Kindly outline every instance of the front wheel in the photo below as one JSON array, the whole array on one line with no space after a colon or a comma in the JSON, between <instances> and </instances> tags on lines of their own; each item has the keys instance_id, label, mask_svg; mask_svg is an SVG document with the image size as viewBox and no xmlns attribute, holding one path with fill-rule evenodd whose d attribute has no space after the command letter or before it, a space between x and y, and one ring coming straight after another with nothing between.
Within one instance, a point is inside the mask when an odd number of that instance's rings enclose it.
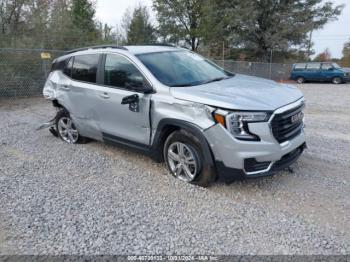
<instances>
[{"instance_id":1,"label":"front wheel","mask_svg":"<svg viewBox=\"0 0 350 262\"><path fill-rule=\"evenodd\" d=\"M335 84L341 84L342 83L342 79L339 77L335 77L332 79L332 83Z\"/></svg>"},{"instance_id":2,"label":"front wheel","mask_svg":"<svg viewBox=\"0 0 350 262\"><path fill-rule=\"evenodd\" d=\"M180 130L172 133L166 140L164 146L163 155L168 168L173 176L183 181L205 187L210 185L214 181L216 176L206 161L204 157L201 143L196 137L186 130Z\"/></svg>"}]
</instances>

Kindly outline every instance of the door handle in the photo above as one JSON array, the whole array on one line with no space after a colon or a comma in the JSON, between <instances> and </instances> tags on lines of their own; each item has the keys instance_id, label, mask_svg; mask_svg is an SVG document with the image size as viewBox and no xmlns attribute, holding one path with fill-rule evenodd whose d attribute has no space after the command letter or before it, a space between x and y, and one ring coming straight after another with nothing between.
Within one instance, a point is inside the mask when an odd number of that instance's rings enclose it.
<instances>
[{"instance_id":1,"label":"door handle","mask_svg":"<svg viewBox=\"0 0 350 262\"><path fill-rule=\"evenodd\" d=\"M107 94L109 93L103 92L105 93L100 94L100 97L106 99L110 98L111 97Z\"/></svg>"}]
</instances>

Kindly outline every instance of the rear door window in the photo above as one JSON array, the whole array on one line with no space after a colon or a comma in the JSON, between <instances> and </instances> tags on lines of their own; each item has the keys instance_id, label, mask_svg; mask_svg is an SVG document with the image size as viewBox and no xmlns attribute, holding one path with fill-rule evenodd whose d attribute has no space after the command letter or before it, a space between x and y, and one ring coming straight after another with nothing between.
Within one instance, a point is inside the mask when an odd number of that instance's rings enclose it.
<instances>
[{"instance_id":1,"label":"rear door window","mask_svg":"<svg viewBox=\"0 0 350 262\"><path fill-rule=\"evenodd\" d=\"M79 55L74 57L74 59L72 71L72 78L75 80L92 83L96 83L97 73L98 64L99 60L99 54L90 54L88 55Z\"/></svg>"},{"instance_id":2,"label":"rear door window","mask_svg":"<svg viewBox=\"0 0 350 262\"><path fill-rule=\"evenodd\" d=\"M320 69L320 63L310 63L308 64L307 65L307 70L312 71L316 71Z\"/></svg>"}]
</instances>

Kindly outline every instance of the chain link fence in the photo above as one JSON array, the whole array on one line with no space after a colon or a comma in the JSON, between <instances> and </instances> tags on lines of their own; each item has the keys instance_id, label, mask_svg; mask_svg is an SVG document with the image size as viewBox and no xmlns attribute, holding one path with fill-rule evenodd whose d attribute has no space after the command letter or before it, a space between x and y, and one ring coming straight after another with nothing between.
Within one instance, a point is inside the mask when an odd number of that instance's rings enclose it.
<instances>
[{"instance_id":1,"label":"chain link fence","mask_svg":"<svg viewBox=\"0 0 350 262\"><path fill-rule=\"evenodd\" d=\"M64 55L66 51L56 50L32 49L22 49L0 48L0 98L12 98L10 99L21 97L40 96L46 79L51 67L52 61L57 57ZM271 79L278 81L286 80L289 78L291 69L291 64L262 63L226 60L213 60L218 64L228 70L237 73L261 77Z\"/></svg>"},{"instance_id":2,"label":"chain link fence","mask_svg":"<svg viewBox=\"0 0 350 262\"><path fill-rule=\"evenodd\" d=\"M229 71L235 73L248 75L260 77L270 79L277 81L284 81L289 80L292 68L292 64L274 63L250 62L243 61L221 60L214 60L214 62Z\"/></svg>"},{"instance_id":3,"label":"chain link fence","mask_svg":"<svg viewBox=\"0 0 350 262\"><path fill-rule=\"evenodd\" d=\"M50 70L52 61L57 57L63 55L64 51L55 50L27 49L14 49L6 48L4 49L0 49L0 98L10 98L25 97L41 95L46 78Z\"/></svg>"}]
</instances>

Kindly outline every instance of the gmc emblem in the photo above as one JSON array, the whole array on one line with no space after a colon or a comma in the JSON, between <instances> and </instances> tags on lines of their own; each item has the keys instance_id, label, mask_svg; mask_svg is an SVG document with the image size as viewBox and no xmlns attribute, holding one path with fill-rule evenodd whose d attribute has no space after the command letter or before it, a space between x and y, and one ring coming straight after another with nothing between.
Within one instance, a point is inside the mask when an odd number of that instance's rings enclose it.
<instances>
[{"instance_id":1,"label":"gmc emblem","mask_svg":"<svg viewBox=\"0 0 350 262\"><path fill-rule=\"evenodd\" d=\"M294 123L302 121L304 115L303 112L300 112L296 114L291 117L291 122Z\"/></svg>"}]
</instances>

